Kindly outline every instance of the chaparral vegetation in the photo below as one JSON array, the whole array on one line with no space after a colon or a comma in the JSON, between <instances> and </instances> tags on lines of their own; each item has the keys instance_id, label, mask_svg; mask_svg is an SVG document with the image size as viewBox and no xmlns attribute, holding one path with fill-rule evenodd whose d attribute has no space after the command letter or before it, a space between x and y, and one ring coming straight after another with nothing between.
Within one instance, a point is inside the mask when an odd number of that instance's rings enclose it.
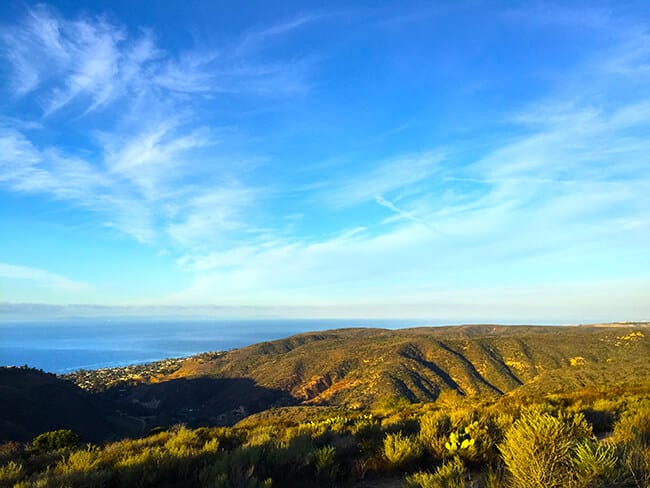
<instances>
[{"instance_id":1,"label":"chaparral vegetation","mask_svg":"<svg viewBox=\"0 0 650 488\"><path fill-rule=\"evenodd\" d=\"M298 336L221 354L203 355L183 361L172 372L116 382L116 373L104 391L94 379L89 392L66 380L25 368L5 369L1 377L6 405L1 415L3 438L16 437L0 446L0 487L242 487L377 486L487 488L581 488L614 487L647 488L650 484L650 383L647 372L648 340L644 324L632 331L618 327L568 328L488 328L480 327L401 331L348 330ZM61 412L64 399L75 413L94 407L87 420L104 424L104 430L88 430L80 434L63 427L25 438L40 423L21 415L20 405L35 404L44 390L50 392L50 403L42 402L44 411ZM312 356L321 376L309 376L305 356ZM261 404L254 414L244 397L250 393ZM61 427L73 425L74 417L60 416ZM578 360L576 350L593 343L593 347ZM229 416L218 412L242 402ZM79 383L88 382L89 371L81 373ZM266 386L261 386L264 371L269 371ZM418 398L429 391L431 398ZM373 355L375 362L362 360Z\"/></svg>"}]
</instances>

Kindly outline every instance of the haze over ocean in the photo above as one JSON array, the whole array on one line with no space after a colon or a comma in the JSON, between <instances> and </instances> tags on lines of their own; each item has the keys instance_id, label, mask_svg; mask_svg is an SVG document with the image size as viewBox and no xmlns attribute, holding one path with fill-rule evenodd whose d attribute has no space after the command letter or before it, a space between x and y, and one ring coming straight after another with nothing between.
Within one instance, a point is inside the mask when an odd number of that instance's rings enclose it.
<instances>
[{"instance_id":1,"label":"haze over ocean","mask_svg":"<svg viewBox=\"0 0 650 488\"><path fill-rule=\"evenodd\" d=\"M414 320L361 319L349 320L324 319L290 320L175 320L162 321L141 320L64 320L52 322L0 323L0 365L29 366L56 373L64 373L79 369L94 369L138 364L167 358L187 356L208 351L228 350L263 341L277 339L302 332L323 330L344 327L370 327L393 328L423 325L439 325L432 321Z\"/></svg>"}]
</instances>

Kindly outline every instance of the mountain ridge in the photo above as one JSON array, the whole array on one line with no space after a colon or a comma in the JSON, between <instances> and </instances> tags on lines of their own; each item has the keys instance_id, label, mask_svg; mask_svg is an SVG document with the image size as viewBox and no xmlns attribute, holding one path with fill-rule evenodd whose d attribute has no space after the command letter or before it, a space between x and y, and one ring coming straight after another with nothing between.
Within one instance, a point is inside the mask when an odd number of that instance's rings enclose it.
<instances>
[{"instance_id":1,"label":"mountain ridge","mask_svg":"<svg viewBox=\"0 0 650 488\"><path fill-rule=\"evenodd\" d=\"M628 325L527 326L473 325L403 329L352 328L303 333L277 340L263 342L225 352L205 353L183 359L163 361L148 374L146 367L114 369L115 375L105 375L106 370L79 372L66 376L67 380L21 368L3 368L23 378L22 390L11 389L0 374L0 396L11 399L10 407L0 412L0 438L27 438L39 430L76 426L89 438L143 434L153 427L183 423L190 426L213 425L231 425L246 416L270 408L296 405L353 408L370 408L386 401L404 399L410 402L434 402L442 395L448 393L466 397L533 396L585 388L650 387L650 324L637 323ZM60 395L56 397L64 412L67 401L77 413L83 405L93 405L99 430L61 416L49 415L39 392L42 381L56 384ZM37 424L19 415L24 404L49 421ZM77 385L95 385L85 392Z\"/></svg>"}]
</instances>

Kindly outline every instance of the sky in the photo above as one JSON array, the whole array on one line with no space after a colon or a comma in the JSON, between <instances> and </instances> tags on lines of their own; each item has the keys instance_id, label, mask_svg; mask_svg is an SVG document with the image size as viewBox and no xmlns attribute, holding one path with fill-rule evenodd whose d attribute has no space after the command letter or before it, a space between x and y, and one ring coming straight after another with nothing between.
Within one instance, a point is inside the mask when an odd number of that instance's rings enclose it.
<instances>
[{"instance_id":1,"label":"sky","mask_svg":"<svg viewBox=\"0 0 650 488\"><path fill-rule=\"evenodd\" d=\"M62 1L47 3L8 0L0 4L0 320L67 316L346 317L425 318L451 322L566 323L650 319L650 5L647 1L523 2L366 2Z\"/></svg>"}]
</instances>

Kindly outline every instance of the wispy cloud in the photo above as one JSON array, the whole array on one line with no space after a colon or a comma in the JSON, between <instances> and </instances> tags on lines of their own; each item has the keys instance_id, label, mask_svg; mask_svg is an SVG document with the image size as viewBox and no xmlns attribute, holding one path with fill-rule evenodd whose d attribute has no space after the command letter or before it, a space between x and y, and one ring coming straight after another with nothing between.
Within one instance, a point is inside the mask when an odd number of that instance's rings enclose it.
<instances>
[{"instance_id":1,"label":"wispy cloud","mask_svg":"<svg viewBox=\"0 0 650 488\"><path fill-rule=\"evenodd\" d=\"M3 27L0 43L11 80L10 96L19 100L28 95L39 101L46 124L50 128L56 119L81 118L101 113L101 122L95 124L96 130L76 134L90 150L75 152L61 146L41 142L38 132L44 125L27 125L9 117L0 119L0 183L15 192L47 194L58 200L64 200L102 215L106 225L145 243L168 238L180 246L205 246L224 238L223 234L244 227L242 210L253 204L257 190L245 182L235 163L243 158L220 151L221 135L213 120L205 121L200 101L226 92L276 97L305 89L306 65L299 60L257 60L238 50L203 48L172 54L159 46L154 32L146 29L133 33L103 17L65 18L54 9L41 5L28 9L20 22ZM258 38L282 36L318 18L305 16L264 28L255 34ZM232 159L230 167L223 162Z\"/></svg>"},{"instance_id":2,"label":"wispy cloud","mask_svg":"<svg viewBox=\"0 0 650 488\"><path fill-rule=\"evenodd\" d=\"M375 196L375 201L380 205L395 213L401 218L409 220L415 222L419 223L428 227L432 230L435 230L431 224L425 221L421 218L415 215L413 212L407 211L399 207L392 202L384 198L380 195Z\"/></svg>"},{"instance_id":3,"label":"wispy cloud","mask_svg":"<svg viewBox=\"0 0 650 488\"><path fill-rule=\"evenodd\" d=\"M8 281L14 280L27 281L38 287L48 288L53 290L74 293L85 292L93 289L90 284L72 280L64 276L37 268L10 264L0 262L0 279Z\"/></svg>"},{"instance_id":4,"label":"wispy cloud","mask_svg":"<svg viewBox=\"0 0 650 488\"><path fill-rule=\"evenodd\" d=\"M403 155L371 164L368 170L351 171L352 176L347 176L340 180L329 181L330 185L324 197L326 202L336 207L347 207L362 203L374 201L378 195L385 195L395 191L405 189L430 178L439 170L441 162L445 160L445 155L438 151Z\"/></svg>"},{"instance_id":5,"label":"wispy cloud","mask_svg":"<svg viewBox=\"0 0 650 488\"><path fill-rule=\"evenodd\" d=\"M13 192L45 195L99 215L105 225L165 252L165 260L177 265L192 284L160 298L165 303L275 306L288 303L318 306L380 306L389 302L423 306L444 302L467 307L477 295L484 310L508 300L534 301L535 293L571 274L579 284L619 275L630 289L649 290L642 258L649 256L637 243L650 239L650 68L648 27L633 20L618 25L606 11L590 11L583 17L572 10L525 9L500 17L544 26L580 24L591 31L607 30L607 46L555 77L544 95L497 116L499 127L449 139L441 149L423 136L409 146L407 137L384 157L364 157L363 148L349 143L350 151L338 156L328 152L328 164L301 171L273 156L247 153L265 150L258 137L282 117L264 117L247 127L259 139L240 150L217 121L223 107L237 112L243 94L248 105L309 92L311 59L273 56L281 42L329 18L326 14L304 14L236 35L218 49L204 46L179 52L165 51L152 30L131 31L102 17L66 18L48 7L34 7L21 21L2 27L0 41L10 83L7 100L12 105L36 99L37 124L25 123L14 117L0 117L0 186ZM45 271L2 264L7 277L75 289L75 283ZM309 159L312 142L296 141L296 158ZM604 295L597 287L581 295L581 307ZM494 292L480 291L497 276L503 286ZM270 161L258 172L242 161ZM518 295L508 284L530 291ZM62 134L70 125L74 130L69 137ZM612 260L612 248L623 255ZM80 126L92 121L92 131Z\"/></svg>"},{"instance_id":6,"label":"wispy cloud","mask_svg":"<svg viewBox=\"0 0 650 488\"><path fill-rule=\"evenodd\" d=\"M190 94L196 96L222 92L283 93L305 88L305 65L299 60L264 62L246 58L240 48L233 48L230 52L217 49L190 50L174 56L158 46L153 31L144 30L136 35L102 17L63 18L54 9L42 5L29 9L22 23L4 27L0 38L4 56L9 63L12 74L13 95L17 97L35 93L40 100L45 114L51 115L76 102L77 114L103 108L120 99L164 94L169 96ZM258 31L248 37L258 39L285 34L305 23L313 21L318 17L305 16Z\"/></svg>"},{"instance_id":7,"label":"wispy cloud","mask_svg":"<svg viewBox=\"0 0 650 488\"><path fill-rule=\"evenodd\" d=\"M290 294L293 303L316 304L358 304L368 297L368 307L385 303L450 303L493 312L497 305L506 311L508 300L521 300L521 310L538 311L554 305L567 316L579 316L579 310L562 304L562 295L549 292L568 273L583 285L568 286L582 305L595 304L605 288L583 284L616 274L629 277L624 288L636 297L629 302L639 304L639 297L648 293L647 268L630 262L643 257L637 253L612 261L612 248L623 253L650 236L650 143L645 135L650 124L647 93L638 91L633 98L612 100L631 83L636 89L639 80L621 79L614 74L600 76L598 93L565 90L527 106L509 120L518 136L495 142L490 149L471 161L463 161L457 148L400 156L350 171L347 179L332 178L315 188L323 202L340 211L371 201L398 215L392 227L366 219L363 231L314 241L290 239L264 246L232 248L228 252L186 256L179 264L198 273L192 286L168 299L172 301L204 303L217 295L221 303L237 305L246 300L264 304L281 303ZM519 294L507 289L476 290L496 277L520 290L536 290ZM643 59L614 61L616 50L602 63L627 64L629 69L642 73ZM444 291L447 287L457 290L455 298ZM535 293L545 289L545 298L536 298ZM591 71L582 66L577 71Z\"/></svg>"}]
</instances>

